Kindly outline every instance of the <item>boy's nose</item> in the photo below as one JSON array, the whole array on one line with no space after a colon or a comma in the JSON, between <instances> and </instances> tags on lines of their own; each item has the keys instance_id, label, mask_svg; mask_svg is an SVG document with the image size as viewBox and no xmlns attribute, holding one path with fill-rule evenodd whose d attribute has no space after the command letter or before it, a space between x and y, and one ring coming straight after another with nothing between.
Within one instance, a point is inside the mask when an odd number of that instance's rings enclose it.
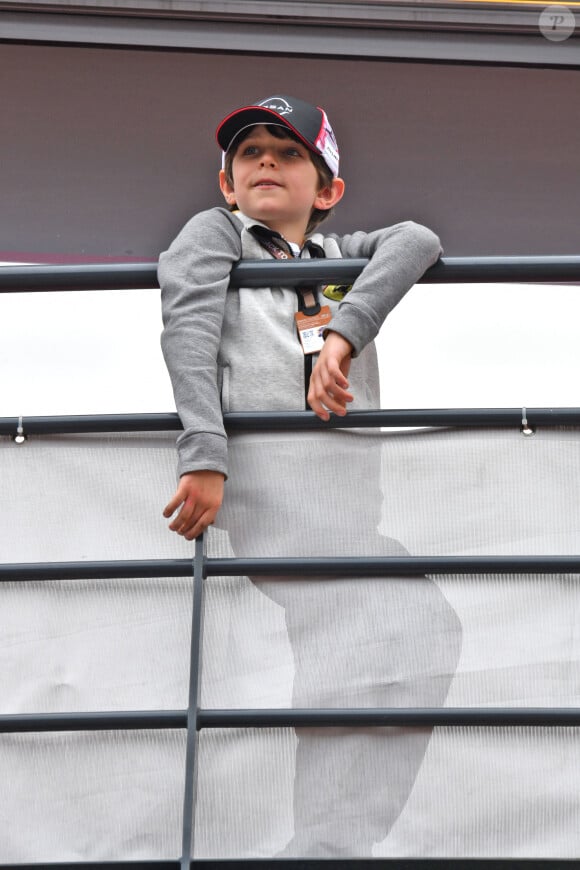
<instances>
[{"instance_id":1,"label":"boy's nose","mask_svg":"<svg viewBox=\"0 0 580 870\"><path fill-rule=\"evenodd\" d=\"M267 165L274 166L276 163L276 159L273 153L266 152L262 155L262 159L261 161L262 165Z\"/></svg>"}]
</instances>

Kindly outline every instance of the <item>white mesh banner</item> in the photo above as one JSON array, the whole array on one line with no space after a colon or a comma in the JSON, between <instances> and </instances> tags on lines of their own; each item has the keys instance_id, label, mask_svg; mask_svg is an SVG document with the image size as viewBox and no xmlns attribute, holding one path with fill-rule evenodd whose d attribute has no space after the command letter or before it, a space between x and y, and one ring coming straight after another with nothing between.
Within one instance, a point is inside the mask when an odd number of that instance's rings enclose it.
<instances>
[{"instance_id":1,"label":"white mesh banner","mask_svg":"<svg viewBox=\"0 0 580 870\"><path fill-rule=\"evenodd\" d=\"M576 857L579 853L577 772L580 760L580 735L575 727L447 728L331 728L204 730L199 735L199 772L195 838L195 857ZM215 577L205 581L202 706L211 708L328 707L578 707L580 676L580 576L556 575L443 576L358 579ZM580 552L580 429L546 427L527 437L516 428L232 436L225 505L207 543L209 557L540 555L572 555ZM191 578L7 581L0 584L0 714L186 709L187 705L192 595ZM173 859L180 855L186 734L178 730L0 734L0 862ZM175 488L175 434L32 437L22 445L0 438L0 542L2 563L190 558L194 546L169 532L161 511Z\"/></svg>"}]
</instances>

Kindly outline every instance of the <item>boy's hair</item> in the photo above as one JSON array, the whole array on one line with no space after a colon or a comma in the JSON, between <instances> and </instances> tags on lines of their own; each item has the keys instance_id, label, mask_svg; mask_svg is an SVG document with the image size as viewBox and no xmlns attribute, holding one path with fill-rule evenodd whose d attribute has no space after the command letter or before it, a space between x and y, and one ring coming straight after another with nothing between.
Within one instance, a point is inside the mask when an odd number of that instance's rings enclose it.
<instances>
[{"instance_id":1,"label":"boy's hair","mask_svg":"<svg viewBox=\"0 0 580 870\"><path fill-rule=\"evenodd\" d=\"M234 139L224 157L224 171L229 185L233 187L233 174L232 170L233 160L240 144L249 136L253 128L248 126ZM322 157L308 149L309 157L317 172L320 189L332 185L334 177L331 171ZM307 236L313 233L318 226L332 213L333 209L325 210L313 208L306 230ZM290 130L274 124L269 124L265 127L269 133L279 139L289 139L303 145L301 139ZM239 207L235 203L229 205L230 211L234 211Z\"/></svg>"}]
</instances>

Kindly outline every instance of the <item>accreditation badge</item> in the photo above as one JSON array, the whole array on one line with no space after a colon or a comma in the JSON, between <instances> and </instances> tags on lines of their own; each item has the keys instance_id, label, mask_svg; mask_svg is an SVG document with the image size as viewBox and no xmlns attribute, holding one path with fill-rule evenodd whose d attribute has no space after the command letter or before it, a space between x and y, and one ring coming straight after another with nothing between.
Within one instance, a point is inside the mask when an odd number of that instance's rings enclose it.
<instances>
[{"instance_id":1,"label":"accreditation badge","mask_svg":"<svg viewBox=\"0 0 580 870\"><path fill-rule=\"evenodd\" d=\"M329 324L331 319L331 314L329 306L322 306L317 314L309 316L300 311L295 314L295 318L299 336L305 356L306 355L317 353L321 351L324 344L324 339L323 335Z\"/></svg>"}]
</instances>

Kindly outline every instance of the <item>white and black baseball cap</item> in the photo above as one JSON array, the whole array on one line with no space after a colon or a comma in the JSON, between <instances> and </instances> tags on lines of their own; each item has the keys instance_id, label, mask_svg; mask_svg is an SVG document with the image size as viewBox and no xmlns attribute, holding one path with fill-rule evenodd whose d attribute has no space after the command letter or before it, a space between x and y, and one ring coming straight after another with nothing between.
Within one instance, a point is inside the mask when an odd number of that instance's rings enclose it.
<instances>
[{"instance_id":1,"label":"white and black baseball cap","mask_svg":"<svg viewBox=\"0 0 580 870\"><path fill-rule=\"evenodd\" d=\"M224 118L217 128L216 137L219 145L225 154L241 131L257 124L272 124L285 127L294 133L309 149L322 157L334 177L338 176L339 166L339 155L338 146L331 126L324 110L293 97L280 95L275 95L251 105L235 110Z\"/></svg>"}]
</instances>

